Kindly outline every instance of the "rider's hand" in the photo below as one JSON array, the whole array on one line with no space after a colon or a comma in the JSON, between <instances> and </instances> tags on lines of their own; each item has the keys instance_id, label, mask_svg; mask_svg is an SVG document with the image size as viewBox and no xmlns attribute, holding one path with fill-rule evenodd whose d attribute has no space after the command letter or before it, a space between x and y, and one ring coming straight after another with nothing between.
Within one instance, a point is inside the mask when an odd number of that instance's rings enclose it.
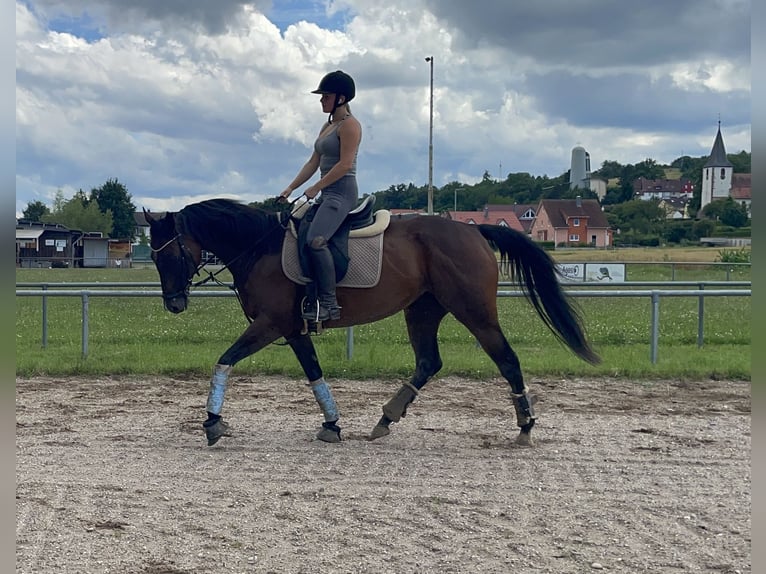
<instances>
[{"instance_id":1,"label":"rider's hand","mask_svg":"<svg viewBox=\"0 0 766 574\"><path fill-rule=\"evenodd\" d=\"M283 204L287 202L290 194L292 193L292 189L286 188L277 198L276 200L278 204Z\"/></svg>"}]
</instances>

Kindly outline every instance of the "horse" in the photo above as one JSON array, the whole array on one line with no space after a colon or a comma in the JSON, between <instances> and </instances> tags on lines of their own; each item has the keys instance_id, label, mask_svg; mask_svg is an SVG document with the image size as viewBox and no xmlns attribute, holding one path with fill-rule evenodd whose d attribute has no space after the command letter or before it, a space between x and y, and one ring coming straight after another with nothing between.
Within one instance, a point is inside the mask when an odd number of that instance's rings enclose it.
<instances>
[{"instance_id":1,"label":"horse","mask_svg":"<svg viewBox=\"0 0 766 574\"><path fill-rule=\"evenodd\" d=\"M516 445L533 446L532 429L535 423L534 398L525 384L519 360L502 331L497 312L497 285L501 270L505 268L555 337L582 360L596 365L601 360L586 338L581 313L561 289L559 271L550 255L526 235L508 227L486 224L469 225L433 215L392 219L384 234L380 279L375 286L361 289L338 286L337 295L342 317L325 323L326 328L340 328L374 322L403 311L415 362L414 373L382 407L383 414L367 438L373 441L389 434L391 423L399 422L429 379L443 367L437 337L440 324L449 312L468 329L508 383L519 429ZM203 251L212 253L231 271L233 285L250 325L219 358L213 369L206 408L208 418L202 423L209 447L232 431L221 414L227 383L233 365L282 338L295 354L325 419L315 438L329 443L341 441L338 409L315 352L311 333L306 332L300 314L305 286L288 278L283 270L280 255L291 212L272 212L228 199L213 199L190 204L177 211L154 216L144 209L149 228L151 256L159 275L165 309L175 314L185 311L194 278L204 266Z\"/></svg>"}]
</instances>

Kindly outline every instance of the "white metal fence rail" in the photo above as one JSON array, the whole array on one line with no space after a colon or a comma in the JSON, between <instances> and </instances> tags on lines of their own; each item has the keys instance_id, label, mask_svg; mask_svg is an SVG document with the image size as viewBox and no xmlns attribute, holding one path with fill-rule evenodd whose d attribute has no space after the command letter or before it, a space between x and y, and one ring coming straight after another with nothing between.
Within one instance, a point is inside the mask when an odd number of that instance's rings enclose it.
<instances>
[{"instance_id":1,"label":"white metal fence rail","mask_svg":"<svg viewBox=\"0 0 766 574\"><path fill-rule=\"evenodd\" d=\"M596 283L601 289L571 289L564 285L567 295L573 297L651 297L650 362L655 365L658 359L660 313L659 309L660 297L695 297L699 298L697 345L701 347L704 341L704 298L709 297L751 296L750 282L734 282L712 281L708 282L640 282L622 283L620 288L602 289L604 284ZM159 283L109 283L87 284L83 283L49 284L18 284L17 287L34 286L34 289L16 289L16 297L42 297L42 346L47 347L47 297L80 297L82 304L82 354L84 358L88 356L89 322L89 303L91 297L146 297L161 298L162 292L158 290L136 290L138 286L157 287ZM193 297L234 297L235 293L230 291L198 289L189 294ZM633 286L655 286L659 285L688 286L694 285L698 289L623 289L626 284ZM353 327L348 327L347 332L347 359L353 358ZM524 297L524 292L516 290L498 290L497 297ZM122 286L129 285L135 288L118 290L103 287ZM730 287L723 289L710 289L706 287L718 287L723 285ZM99 287L98 289L81 289L82 286ZM513 285L507 282L501 282L498 286ZM69 287L52 289L53 284L57 287ZM576 283L581 286L590 284Z\"/></svg>"}]
</instances>

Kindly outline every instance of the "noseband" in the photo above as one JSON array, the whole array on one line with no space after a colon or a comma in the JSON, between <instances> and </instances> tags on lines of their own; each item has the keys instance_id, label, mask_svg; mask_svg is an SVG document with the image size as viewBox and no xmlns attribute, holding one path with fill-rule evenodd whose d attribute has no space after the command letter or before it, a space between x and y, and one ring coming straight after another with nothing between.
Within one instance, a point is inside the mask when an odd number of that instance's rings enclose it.
<instances>
[{"instance_id":1,"label":"noseband","mask_svg":"<svg viewBox=\"0 0 766 574\"><path fill-rule=\"evenodd\" d=\"M167 301L175 298L179 296L187 296L192 283L192 277L199 272L199 266L195 265L192 259L191 253L183 242L181 233L180 232L157 249L150 248L153 253L158 254L175 241L178 243L181 255L176 259L180 259L180 263L184 267L187 274L186 285L182 290L169 294L162 293L163 300Z\"/></svg>"}]
</instances>

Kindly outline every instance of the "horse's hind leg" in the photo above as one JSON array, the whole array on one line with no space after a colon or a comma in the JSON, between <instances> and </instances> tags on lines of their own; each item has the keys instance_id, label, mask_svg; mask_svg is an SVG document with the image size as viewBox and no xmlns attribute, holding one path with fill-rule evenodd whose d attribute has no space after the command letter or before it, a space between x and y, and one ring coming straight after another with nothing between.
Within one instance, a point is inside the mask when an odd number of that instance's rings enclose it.
<instances>
[{"instance_id":1,"label":"horse's hind leg","mask_svg":"<svg viewBox=\"0 0 766 574\"><path fill-rule=\"evenodd\" d=\"M317 358L314 346L309 335L304 334L288 338L287 341L295 354L305 373L315 398L322 411L325 421L322 425L322 429L317 434L317 438L325 442L337 443L341 441L340 428L337 424L339 417L338 409L329 386L325 380Z\"/></svg>"},{"instance_id":2,"label":"horse's hind leg","mask_svg":"<svg viewBox=\"0 0 766 574\"><path fill-rule=\"evenodd\" d=\"M516 354L510 346L499 325L497 320L479 320L474 316L472 320L464 323L476 338L484 350L496 364L502 375L509 383L511 387L511 396L515 409L520 433L516 440L517 444L521 446L533 446L531 431L535 423L535 416L532 396L528 394L528 388L525 386L519 360Z\"/></svg>"},{"instance_id":3,"label":"horse's hind leg","mask_svg":"<svg viewBox=\"0 0 766 574\"><path fill-rule=\"evenodd\" d=\"M403 384L397 392L383 407L383 415L371 433L369 439L374 440L390 433L389 425L393 422L397 422L406 415L406 411L409 404L414 401L420 389L426 384L429 379L441 369L442 363L438 347L437 334L440 323L446 314L446 310L436 300L431 294L425 294L417 300L404 311L410 341L415 354L416 366L413 376L409 382Z\"/></svg>"}]
</instances>

